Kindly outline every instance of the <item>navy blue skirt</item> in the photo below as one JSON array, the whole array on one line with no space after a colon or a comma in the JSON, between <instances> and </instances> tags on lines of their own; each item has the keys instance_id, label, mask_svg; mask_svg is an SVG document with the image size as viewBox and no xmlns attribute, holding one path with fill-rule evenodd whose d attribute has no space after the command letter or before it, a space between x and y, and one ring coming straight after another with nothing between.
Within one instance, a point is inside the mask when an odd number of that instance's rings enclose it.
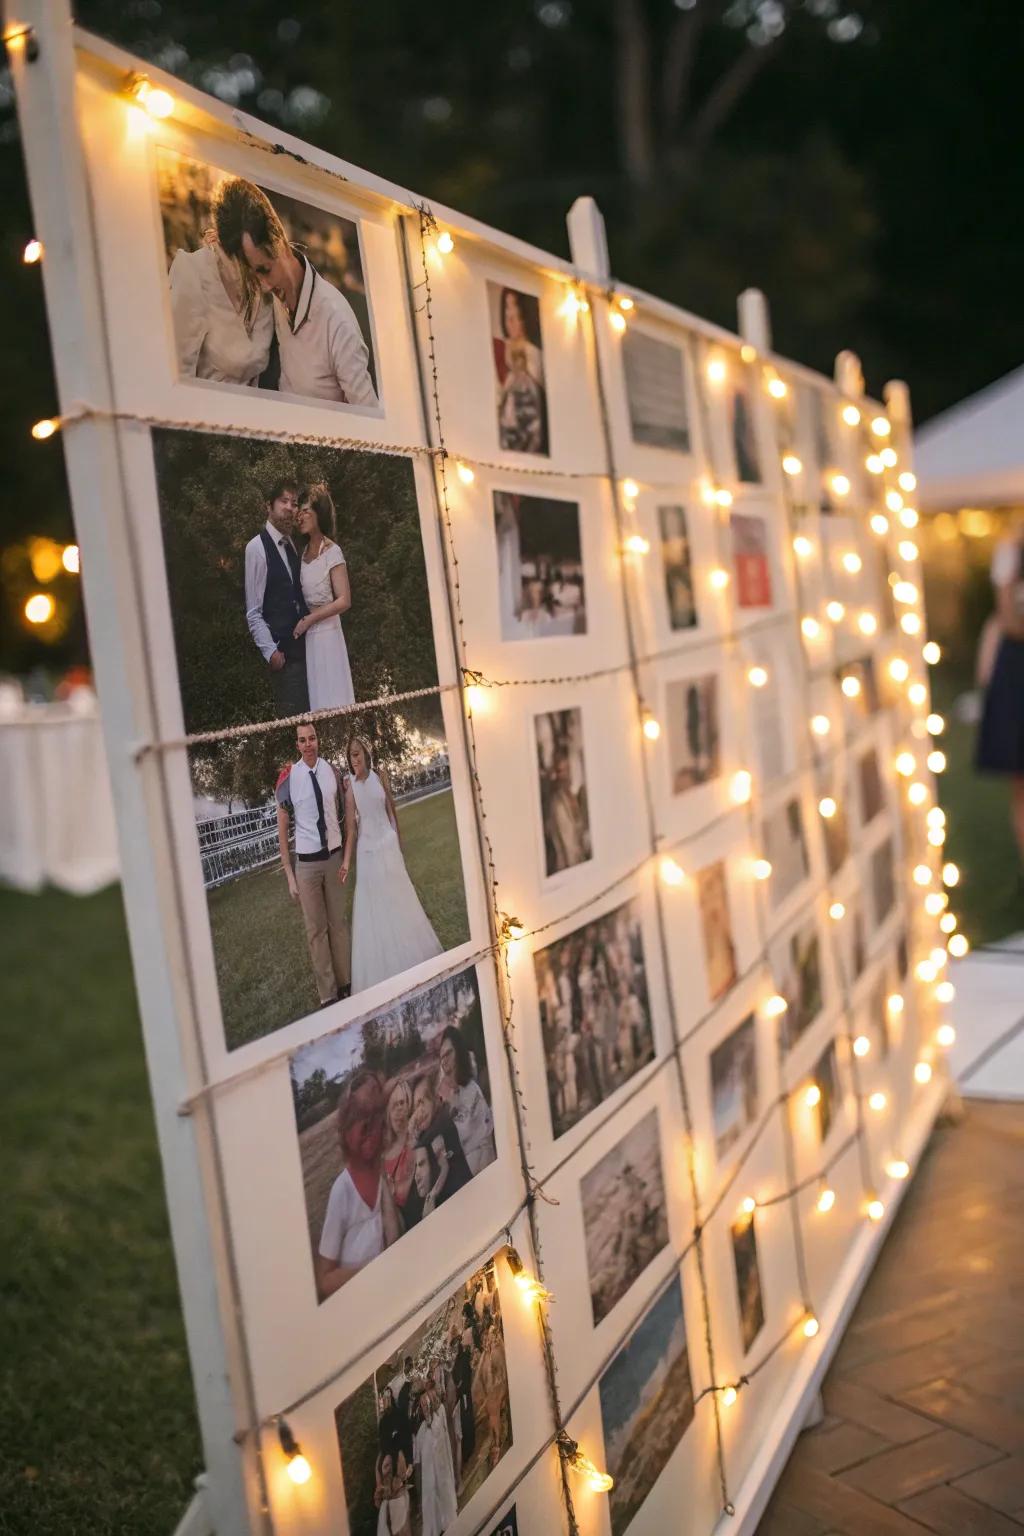
<instances>
[{"instance_id":1,"label":"navy blue skirt","mask_svg":"<svg viewBox=\"0 0 1024 1536\"><path fill-rule=\"evenodd\" d=\"M1000 641L990 682L986 694L977 743L976 766L981 771L1012 774L1024 774L1024 641L1005 637Z\"/></svg>"}]
</instances>

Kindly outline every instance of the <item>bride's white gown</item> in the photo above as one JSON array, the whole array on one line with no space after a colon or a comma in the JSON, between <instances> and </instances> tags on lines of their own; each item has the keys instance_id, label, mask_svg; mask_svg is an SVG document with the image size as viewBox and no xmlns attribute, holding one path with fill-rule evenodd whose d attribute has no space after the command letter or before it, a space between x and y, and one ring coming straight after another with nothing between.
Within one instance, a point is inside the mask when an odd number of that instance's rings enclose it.
<instances>
[{"instance_id":1,"label":"bride's white gown","mask_svg":"<svg viewBox=\"0 0 1024 1536\"><path fill-rule=\"evenodd\" d=\"M353 683L342 623L337 614L309 626L305 636L305 654L310 710L338 708L355 703ZM330 572L333 568L345 564L344 556L336 543L325 543L314 561L303 558L300 568L300 578L303 595L310 612L334 601Z\"/></svg>"},{"instance_id":2,"label":"bride's white gown","mask_svg":"<svg viewBox=\"0 0 1024 1536\"><path fill-rule=\"evenodd\" d=\"M442 948L408 876L397 834L388 816L384 789L376 772L371 770L364 781L353 774L350 778L358 815L356 873L352 920L352 993L398 974L423 961L441 954Z\"/></svg>"}]
</instances>

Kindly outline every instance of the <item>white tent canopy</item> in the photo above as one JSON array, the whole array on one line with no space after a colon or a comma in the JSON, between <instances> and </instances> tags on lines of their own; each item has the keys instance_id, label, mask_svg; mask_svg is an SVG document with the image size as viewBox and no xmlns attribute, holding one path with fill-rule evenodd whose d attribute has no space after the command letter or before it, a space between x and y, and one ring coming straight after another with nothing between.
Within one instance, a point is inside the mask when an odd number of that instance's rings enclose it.
<instances>
[{"instance_id":1,"label":"white tent canopy","mask_svg":"<svg viewBox=\"0 0 1024 1536\"><path fill-rule=\"evenodd\" d=\"M952 510L964 506L989 507L1024 503L1024 367L1020 368L937 416L917 432L914 445L919 504L926 511Z\"/></svg>"}]
</instances>

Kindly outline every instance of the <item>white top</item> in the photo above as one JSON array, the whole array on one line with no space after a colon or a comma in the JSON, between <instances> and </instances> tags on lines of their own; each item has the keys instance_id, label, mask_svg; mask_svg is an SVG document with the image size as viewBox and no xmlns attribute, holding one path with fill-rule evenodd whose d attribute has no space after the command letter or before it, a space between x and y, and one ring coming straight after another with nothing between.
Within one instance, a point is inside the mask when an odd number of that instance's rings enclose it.
<instances>
[{"instance_id":1,"label":"white top","mask_svg":"<svg viewBox=\"0 0 1024 1536\"><path fill-rule=\"evenodd\" d=\"M479 1084L472 1079L467 1084L457 1087L449 1101L449 1108L452 1120L458 1131L461 1144L472 1174L476 1174L495 1157L493 1137L493 1117Z\"/></svg>"},{"instance_id":2,"label":"white top","mask_svg":"<svg viewBox=\"0 0 1024 1536\"><path fill-rule=\"evenodd\" d=\"M320 1256L345 1266L364 1265L382 1253L385 1245L381 1205L382 1173L379 1180L376 1200L373 1207L368 1207L356 1188L346 1167L335 1181L330 1193L319 1246Z\"/></svg>"},{"instance_id":3,"label":"white top","mask_svg":"<svg viewBox=\"0 0 1024 1536\"><path fill-rule=\"evenodd\" d=\"M316 272L302 253L297 252L305 270L293 321L281 301L274 298L274 315L280 358L279 391L296 395L371 406L379 404L368 370L368 350L352 308L341 292Z\"/></svg>"},{"instance_id":4,"label":"white top","mask_svg":"<svg viewBox=\"0 0 1024 1536\"><path fill-rule=\"evenodd\" d=\"M277 796L278 803L291 810L294 818L295 854L309 854L321 852L322 846L318 823L318 810L312 779L314 771L321 790L328 850L332 852L341 847L341 819L339 815L339 798L340 788L335 768L319 756L312 771L303 761L296 762L278 787Z\"/></svg>"},{"instance_id":5,"label":"white top","mask_svg":"<svg viewBox=\"0 0 1024 1536\"><path fill-rule=\"evenodd\" d=\"M246 544L244 560L246 619L252 638L266 661L278 648L262 613L267 577L266 551L261 537L257 534ZM268 521L265 525L266 532L281 551L280 557L291 581L291 571L285 551L287 545L295 548L290 538L282 534Z\"/></svg>"},{"instance_id":6,"label":"white top","mask_svg":"<svg viewBox=\"0 0 1024 1536\"><path fill-rule=\"evenodd\" d=\"M301 588L308 608L321 607L335 600L329 572L335 567L345 565L345 558L337 543L325 542L318 555L312 560L302 559L300 574Z\"/></svg>"},{"instance_id":7,"label":"white top","mask_svg":"<svg viewBox=\"0 0 1024 1536\"><path fill-rule=\"evenodd\" d=\"M273 332L273 310L268 302L259 309L250 335L221 280L215 247L204 245L194 251L177 250L169 270L170 295L179 370L182 375L254 387L268 364Z\"/></svg>"},{"instance_id":8,"label":"white top","mask_svg":"<svg viewBox=\"0 0 1024 1536\"><path fill-rule=\"evenodd\" d=\"M385 791L376 771L370 770L365 780L361 780L353 773L350 780L355 798L358 820L358 845L360 852L368 851L388 845L397 839L397 835L388 815Z\"/></svg>"},{"instance_id":9,"label":"white top","mask_svg":"<svg viewBox=\"0 0 1024 1536\"><path fill-rule=\"evenodd\" d=\"M1008 538L998 542L993 552L991 567L991 580L996 588L1011 588L1011 598L1014 609L1024 613L1024 544L1016 538Z\"/></svg>"}]
</instances>

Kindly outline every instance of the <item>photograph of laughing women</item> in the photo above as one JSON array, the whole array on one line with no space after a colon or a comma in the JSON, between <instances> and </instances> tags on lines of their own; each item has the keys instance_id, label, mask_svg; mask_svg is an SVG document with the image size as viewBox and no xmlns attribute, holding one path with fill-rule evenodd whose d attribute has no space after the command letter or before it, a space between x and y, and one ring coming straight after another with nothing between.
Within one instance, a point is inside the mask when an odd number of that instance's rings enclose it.
<instances>
[{"instance_id":1,"label":"photograph of laughing women","mask_svg":"<svg viewBox=\"0 0 1024 1536\"><path fill-rule=\"evenodd\" d=\"M493 1262L471 1276L376 1368L334 1411L350 1536L444 1536L511 1446L513 1440L500 1294Z\"/></svg>"},{"instance_id":2,"label":"photograph of laughing women","mask_svg":"<svg viewBox=\"0 0 1024 1536\"><path fill-rule=\"evenodd\" d=\"M402 1002L316 1040L291 1055L290 1072L317 1295L321 1303L408 1232L451 1199L497 1157L480 999L475 971L470 969L414 992Z\"/></svg>"},{"instance_id":3,"label":"photograph of laughing women","mask_svg":"<svg viewBox=\"0 0 1024 1536\"><path fill-rule=\"evenodd\" d=\"M177 373L181 376L221 385L277 390L283 394L378 409L369 311L356 224L162 147L155 152Z\"/></svg>"}]
</instances>

